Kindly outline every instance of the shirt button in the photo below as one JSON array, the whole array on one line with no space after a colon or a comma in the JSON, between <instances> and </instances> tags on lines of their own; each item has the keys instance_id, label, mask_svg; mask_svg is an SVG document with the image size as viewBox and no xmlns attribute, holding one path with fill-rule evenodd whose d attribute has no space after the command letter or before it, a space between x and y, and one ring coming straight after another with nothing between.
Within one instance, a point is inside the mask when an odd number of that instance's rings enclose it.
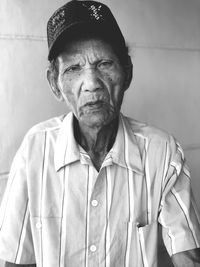
<instances>
[{"instance_id":1,"label":"shirt button","mask_svg":"<svg viewBox=\"0 0 200 267\"><path fill-rule=\"evenodd\" d=\"M96 200L92 200L91 203L92 206L94 207L98 206L98 201Z\"/></svg>"},{"instance_id":2,"label":"shirt button","mask_svg":"<svg viewBox=\"0 0 200 267\"><path fill-rule=\"evenodd\" d=\"M97 248L95 245L91 245L90 247L90 251L93 252L95 252Z\"/></svg>"},{"instance_id":3,"label":"shirt button","mask_svg":"<svg viewBox=\"0 0 200 267\"><path fill-rule=\"evenodd\" d=\"M36 225L37 230L38 229L42 228L42 223L41 222L37 222Z\"/></svg>"}]
</instances>

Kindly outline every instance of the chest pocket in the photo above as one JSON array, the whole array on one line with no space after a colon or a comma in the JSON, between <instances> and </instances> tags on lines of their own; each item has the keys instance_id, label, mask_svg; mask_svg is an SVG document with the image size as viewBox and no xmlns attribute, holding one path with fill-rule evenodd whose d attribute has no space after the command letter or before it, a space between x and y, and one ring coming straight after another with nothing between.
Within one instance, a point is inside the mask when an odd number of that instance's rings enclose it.
<instances>
[{"instance_id":1,"label":"chest pocket","mask_svg":"<svg viewBox=\"0 0 200 267\"><path fill-rule=\"evenodd\" d=\"M144 226L140 226L133 222L128 222L127 225L127 231L128 246L130 250L130 255L134 255L134 257L130 256L130 265L128 266L141 267L157 267L157 261L158 233L158 224L156 221L152 223Z\"/></svg>"}]
</instances>

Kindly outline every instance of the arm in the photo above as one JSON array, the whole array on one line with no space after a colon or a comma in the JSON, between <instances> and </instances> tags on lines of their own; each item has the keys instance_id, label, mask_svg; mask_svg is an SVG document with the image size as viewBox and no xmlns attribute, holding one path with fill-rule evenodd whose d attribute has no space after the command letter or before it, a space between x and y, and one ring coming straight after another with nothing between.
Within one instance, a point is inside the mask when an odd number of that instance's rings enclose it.
<instances>
[{"instance_id":1,"label":"arm","mask_svg":"<svg viewBox=\"0 0 200 267\"><path fill-rule=\"evenodd\" d=\"M200 249L198 248L199 249L195 249L182 252L172 255L171 259L175 267L196 267L200 266Z\"/></svg>"},{"instance_id":2,"label":"arm","mask_svg":"<svg viewBox=\"0 0 200 267\"><path fill-rule=\"evenodd\" d=\"M27 169L26 158L27 147L25 142L23 142L15 157L13 161L4 195L1 203L0 210L0 258L6 262L4 266L13 266L8 262L25 263L23 264L30 263L30 264L35 263L35 257L32 237L32 233L30 220L29 199L28 195L27 174Z\"/></svg>"},{"instance_id":3,"label":"arm","mask_svg":"<svg viewBox=\"0 0 200 267\"><path fill-rule=\"evenodd\" d=\"M183 152L178 143L173 144L173 138L169 147L169 161L165 164L167 164L165 179L164 178L161 206L159 217L159 221L162 226L162 232L164 243L167 249L168 253L172 258L173 266L190 267L194 267L195 261L198 263L199 259L200 235L199 214L193 196L191 188L191 180L189 171L186 164Z\"/></svg>"}]
</instances>

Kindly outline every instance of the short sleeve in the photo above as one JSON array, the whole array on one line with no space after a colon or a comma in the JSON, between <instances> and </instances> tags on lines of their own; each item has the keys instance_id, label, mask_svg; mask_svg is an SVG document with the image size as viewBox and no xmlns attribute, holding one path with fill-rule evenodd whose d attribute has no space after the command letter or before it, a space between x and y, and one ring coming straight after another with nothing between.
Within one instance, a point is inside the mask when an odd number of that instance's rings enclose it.
<instances>
[{"instance_id":1,"label":"short sleeve","mask_svg":"<svg viewBox=\"0 0 200 267\"><path fill-rule=\"evenodd\" d=\"M26 141L24 140L13 161L10 172L7 185L1 205L0 210L0 258L6 261L19 264L31 264L35 263L35 258L31 230L30 222L29 205L27 183L26 160Z\"/></svg>"},{"instance_id":2,"label":"short sleeve","mask_svg":"<svg viewBox=\"0 0 200 267\"><path fill-rule=\"evenodd\" d=\"M200 247L200 234L199 215L193 196L191 188L191 182L190 173L186 164L184 154L182 149L178 143L172 138L171 142L168 148L168 153L171 154L166 173L165 179L163 184L163 188L161 204L159 216L159 221L162 226L162 233L164 242L168 252L170 256L173 254L184 251Z\"/></svg>"}]
</instances>

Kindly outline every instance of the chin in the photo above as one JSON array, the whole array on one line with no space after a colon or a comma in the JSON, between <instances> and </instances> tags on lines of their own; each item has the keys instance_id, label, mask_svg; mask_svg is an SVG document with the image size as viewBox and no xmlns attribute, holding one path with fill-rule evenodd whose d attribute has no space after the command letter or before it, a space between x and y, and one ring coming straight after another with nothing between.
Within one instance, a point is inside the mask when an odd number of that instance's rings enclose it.
<instances>
[{"instance_id":1,"label":"chin","mask_svg":"<svg viewBox=\"0 0 200 267\"><path fill-rule=\"evenodd\" d=\"M81 122L88 126L89 127L102 127L110 123L114 118L114 116L110 114L98 113L93 113L91 114L86 114L80 119L80 123Z\"/></svg>"}]
</instances>

